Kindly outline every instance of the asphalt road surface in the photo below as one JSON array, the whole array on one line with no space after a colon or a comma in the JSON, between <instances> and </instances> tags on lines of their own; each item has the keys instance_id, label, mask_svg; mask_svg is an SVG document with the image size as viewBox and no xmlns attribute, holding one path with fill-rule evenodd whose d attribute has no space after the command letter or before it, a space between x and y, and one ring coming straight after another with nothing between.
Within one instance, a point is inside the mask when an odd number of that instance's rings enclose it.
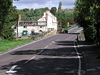
<instances>
[{"instance_id":1,"label":"asphalt road surface","mask_svg":"<svg viewBox=\"0 0 100 75\"><path fill-rule=\"evenodd\" d=\"M76 34L58 34L53 36L52 36L41 40L36 42L33 42L27 45L11 50L8 52L1 54L0 55L0 75L80 75L81 67L81 63L80 58L78 54L77 49L75 45L75 39L77 38Z\"/></svg>"}]
</instances>

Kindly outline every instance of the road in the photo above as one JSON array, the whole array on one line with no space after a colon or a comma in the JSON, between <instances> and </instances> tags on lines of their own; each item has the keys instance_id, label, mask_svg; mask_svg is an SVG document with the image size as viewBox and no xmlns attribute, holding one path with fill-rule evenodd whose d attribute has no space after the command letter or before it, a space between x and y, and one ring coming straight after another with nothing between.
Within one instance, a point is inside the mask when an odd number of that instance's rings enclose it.
<instances>
[{"instance_id":1,"label":"road","mask_svg":"<svg viewBox=\"0 0 100 75\"><path fill-rule=\"evenodd\" d=\"M81 33L79 32L83 31L83 27L76 27L74 28L73 28L69 30L68 29L68 33Z\"/></svg>"},{"instance_id":2,"label":"road","mask_svg":"<svg viewBox=\"0 0 100 75\"><path fill-rule=\"evenodd\" d=\"M4 53L0 55L0 75L80 75L81 65L80 57L79 57L76 46L75 47L75 42L74 42L77 37L76 34L58 34L41 40L39 41L33 42L24 46L11 50L8 52ZM8 72L11 71L15 71L15 74L6 74L7 70Z\"/></svg>"}]
</instances>

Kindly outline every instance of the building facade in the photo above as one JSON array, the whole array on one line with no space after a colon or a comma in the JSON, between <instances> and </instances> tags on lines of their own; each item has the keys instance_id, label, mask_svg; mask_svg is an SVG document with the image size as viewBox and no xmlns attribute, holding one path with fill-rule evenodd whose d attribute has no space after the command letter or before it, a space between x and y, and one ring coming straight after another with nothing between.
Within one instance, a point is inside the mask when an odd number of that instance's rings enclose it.
<instances>
[{"instance_id":1,"label":"building facade","mask_svg":"<svg viewBox=\"0 0 100 75\"><path fill-rule=\"evenodd\" d=\"M49 12L51 11L48 11L44 12L44 14L40 19L31 21L23 21L21 20L21 16L19 15L18 25L17 25L15 30L16 36L20 37L23 36L30 36L34 33L39 33L51 31L57 31L57 26L58 24L57 19L54 15Z\"/></svg>"}]
</instances>

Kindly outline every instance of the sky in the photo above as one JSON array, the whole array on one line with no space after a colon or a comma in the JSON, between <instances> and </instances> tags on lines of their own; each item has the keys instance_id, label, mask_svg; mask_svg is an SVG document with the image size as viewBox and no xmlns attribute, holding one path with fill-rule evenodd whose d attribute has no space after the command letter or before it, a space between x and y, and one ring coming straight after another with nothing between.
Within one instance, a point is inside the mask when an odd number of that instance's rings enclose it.
<instances>
[{"instance_id":1,"label":"sky","mask_svg":"<svg viewBox=\"0 0 100 75\"><path fill-rule=\"evenodd\" d=\"M33 9L42 8L49 7L47 8L55 7L59 8L58 7L60 1L62 2L62 9L69 9L67 8L71 9L75 7L75 5L74 5L76 0L19 0L18 1L16 0L13 2L13 5L17 7L17 9L22 9L26 8Z\"/></svg>"}]
</instances>

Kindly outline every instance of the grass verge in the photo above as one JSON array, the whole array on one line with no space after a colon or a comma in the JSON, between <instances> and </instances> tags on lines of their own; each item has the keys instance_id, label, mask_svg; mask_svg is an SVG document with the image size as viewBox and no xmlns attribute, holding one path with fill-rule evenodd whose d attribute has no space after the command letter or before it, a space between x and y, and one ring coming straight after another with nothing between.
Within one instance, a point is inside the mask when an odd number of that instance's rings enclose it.
<instances>
[{"instance_id":1,"label":"grass verge","mask_svg":"<svg viewBox=\"0 0 100 75\"><path fill-rule=\"evenodd\" d=\"M8 50L16 47L24 44L30 42L34 40L30 39L22 39L20 40L15 40L11 41L7 40L0 40L0 52L7 51Z\"/></svg>"}]
</instances>

